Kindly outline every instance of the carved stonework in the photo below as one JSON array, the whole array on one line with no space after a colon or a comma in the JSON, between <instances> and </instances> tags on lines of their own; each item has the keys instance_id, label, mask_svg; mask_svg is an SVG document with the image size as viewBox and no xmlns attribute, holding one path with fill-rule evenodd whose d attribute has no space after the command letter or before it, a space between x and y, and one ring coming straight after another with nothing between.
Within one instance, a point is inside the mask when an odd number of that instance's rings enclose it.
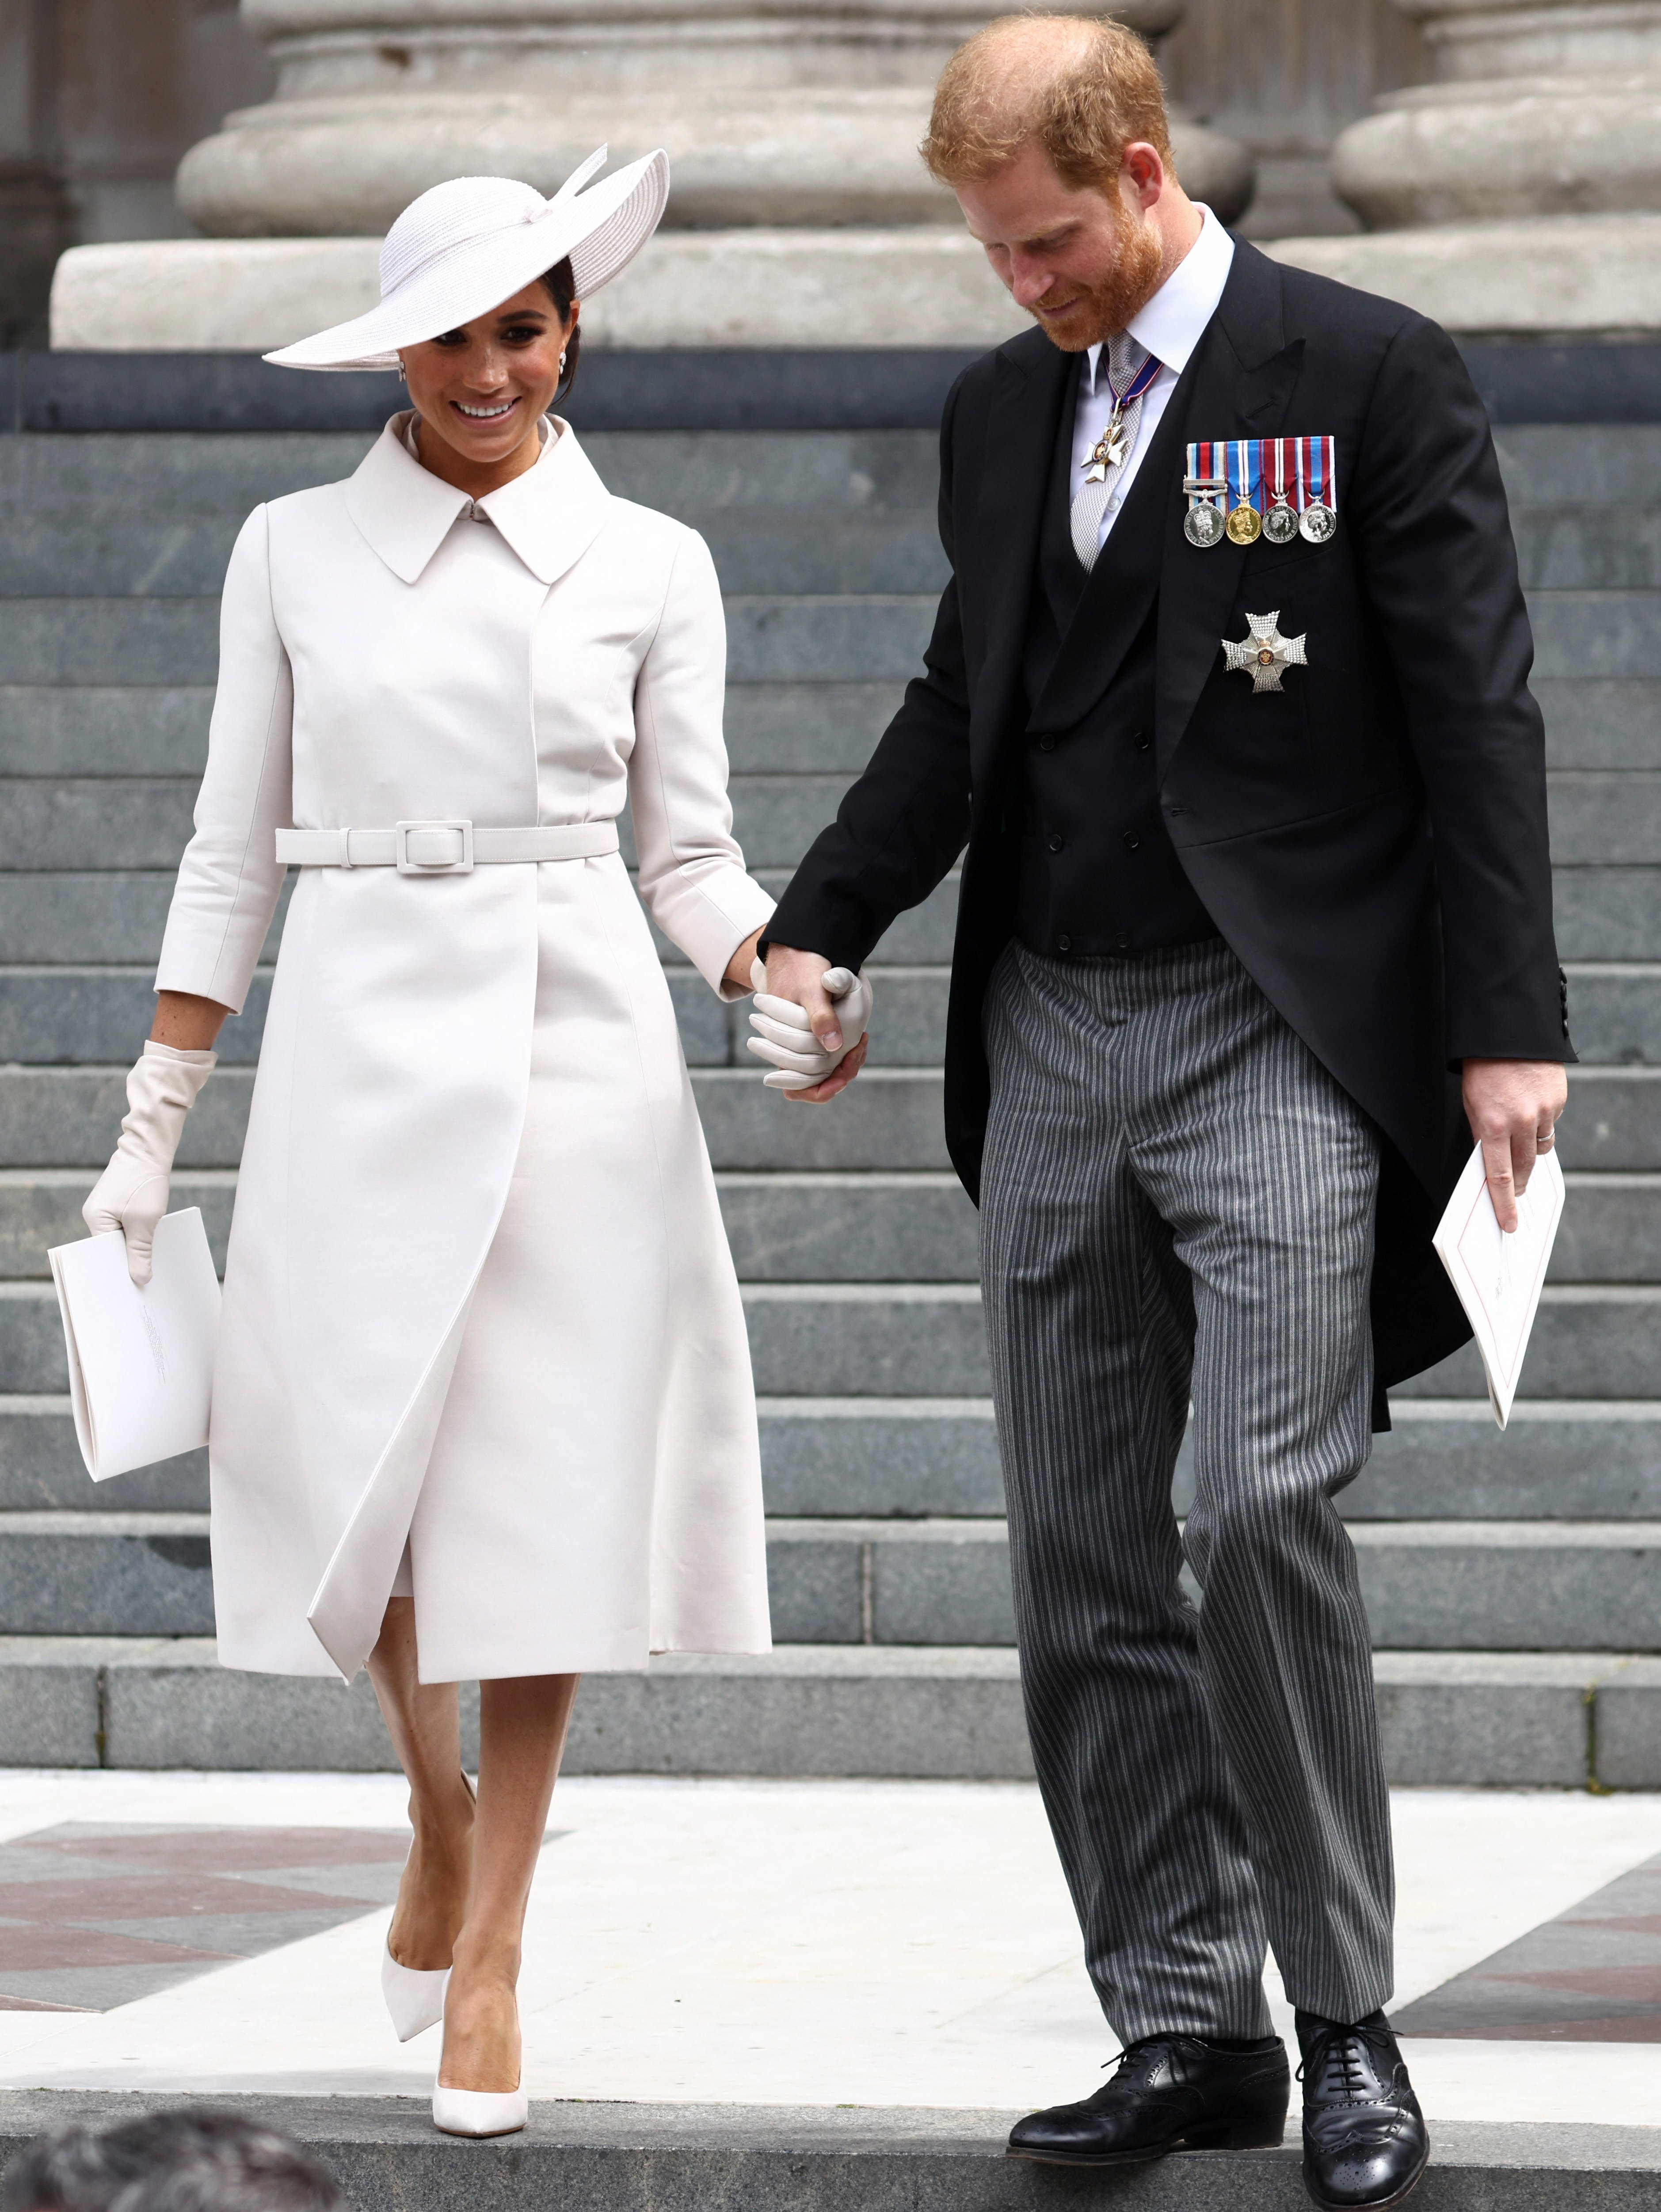
<instances>
[{"instance_id":1,"label":"carved stonework","mask_svg":"<svg viewBox=\"0 0 1661 2212\"><path fill-rule=\"evenodd\" d=\"M512 173L549 192L599 140L618 161L666 144L674 167L671 228L957 223L957 207L916 157L934 79L952 50L986 19L952 0L859 0L831 9L821 0L773 0L761 11L731 0L242 0L244 21L266 44L278 71L274 100L237 114L185 157L177 179L180 209L200 230L216 236L367 234L381 232L420 190L458 173ZM1181 125L1181 167L1198 192L1216 191L1232 215L1250 193L1250 159L1233 142ZM1125 0L1113 11L1153 40L1179 19L1182 0Z\"/></svg>"},{"instance_id":2,"label":"carved stonework","mask_svg":"<svg viewBox=\"0 0 1661 2212\"><path fill-rule=\"evenodd\" d=\"M1395 0L1419 24L1434 62L1433 82L1383 96L1372 114L1341 135L1333 153L1334 187L1375 234L1354 240L1286 240L1271 249L1284 258L1410 302L1457 331L1498 335L1651 333L1661 328L1661 0Z\"/></svg>"}]
</instances>

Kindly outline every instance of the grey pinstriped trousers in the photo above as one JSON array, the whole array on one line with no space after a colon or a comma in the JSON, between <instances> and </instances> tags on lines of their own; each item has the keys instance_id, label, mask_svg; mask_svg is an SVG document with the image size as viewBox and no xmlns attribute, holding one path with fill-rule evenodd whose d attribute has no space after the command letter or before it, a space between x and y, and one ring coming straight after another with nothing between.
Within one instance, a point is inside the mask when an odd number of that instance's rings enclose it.
<instances>
[{"instance_id":1,"label":"grey pinstriped trousers","mask_svg":"<svg viewBox=\"0 0 1661 2212\"><path fill-rule=\"evenodd\" d=\"M1271 1006L1224 942L1218 939L1125 959L1051 960L1011 945L994 971L983 1018L993 1084L981 1200L983 1283L1027 1718L1043 1796L1085 1936L1087 1964L1110 2024L1125 2043L1159 2031L1243 2038L1270 2032L1261 1980L1266 1936L1294 2004L1348 2022L1384 2003L1392 1984L1393 1866L1366 1620L1353 1548L1332 1500L1368 1458L1372 1369L1368 1310L1378 1147L1367 1120ZM1192 1390L1198 1493L1180 1538L1171 1491ZM1197 1616L1178 1585L1184 1547L1203 1597Z\"/></svg>"}]
</instances>

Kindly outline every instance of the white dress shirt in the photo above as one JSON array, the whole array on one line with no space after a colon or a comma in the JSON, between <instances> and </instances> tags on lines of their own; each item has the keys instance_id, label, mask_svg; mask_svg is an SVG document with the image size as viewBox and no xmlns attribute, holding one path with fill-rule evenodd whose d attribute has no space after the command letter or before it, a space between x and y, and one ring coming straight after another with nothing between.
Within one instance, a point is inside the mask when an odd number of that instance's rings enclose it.
<instances>
[{"instance_id":1,"label":"white dress shirt","mask_svg":"<svg viewBox=\"0 0 1661 2212\"><path fill-rule=\"evenodd\" d=\"M1098 543L1104 544L1178 380L1219 304L1233 258L1234 242L1208 206L1199 204L1202 232L1181 263L1128 325L1130 335L1163 365L1143 398L1135 440L1101 518ZM1105 345L1090 347L1079 384L1074 435L1072 484L1074 495L1084 483L1084 468L1112 416L1114 403L1106 372Z\"/></svg>"}]
</instances>

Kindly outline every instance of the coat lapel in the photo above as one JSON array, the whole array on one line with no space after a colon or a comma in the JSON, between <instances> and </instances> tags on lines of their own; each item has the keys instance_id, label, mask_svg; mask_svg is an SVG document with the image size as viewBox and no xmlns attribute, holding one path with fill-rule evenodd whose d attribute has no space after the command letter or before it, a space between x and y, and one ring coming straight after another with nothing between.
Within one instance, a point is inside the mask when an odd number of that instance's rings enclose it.
<instances>
[{"instance_id":1,"label":"coat lapel","mask_svg":"<svg viewBox=\"0 0 1661 2212\"><path fill-rule=\"evenodd\" d=\"M568 423L561 422L534 466L478 503L528 571L545 585L552 585L586 552L605 522L612 500ZM459 516L472 503L467 495L425 469L410 453L403 439L407 414L393 417L346 486L347 511L362 535L386 566L408 585L417 582Z\"/></svg>"},{"instance_id":2,"label":"coat lapel","mask_svg":"<svg viewBox=\"0 0 1661 2212\"><path fill-rule=\"evenodd\" d=\"M972 697L971 751L977 786L982 785L1019 696L1022 652L1031 591L1039 558L1039 536L1060 414L1074 363L1036 331L999 349L987 429L988 455L976 514L971 526L981 574L977 582L986 611L986 653Z\"/></svg>"},{"instance_id":3,"label":"coat lapel","mask_svg":"<svg viewBox=\"0 0 1661 2212\"><path fill-rule=\"evenodd\" d=\"M1301 368L1305 342L1285 340L1281 274L1275 264L1244 241L1239 242L1219 308L1204 336L1167 415L1181 416L1172 450L1178 457L1193 440L1283 435L1285 418ZM1249 549L1226 540L1208 550L1190 546L1182 527L1185 507L1179 466L1166 471L1166 507L1158 627L1156 754L1162 776L1187 728L1201 692L1220 653L1220 641L1236 600Z\"/></svg>"}]
</instances>

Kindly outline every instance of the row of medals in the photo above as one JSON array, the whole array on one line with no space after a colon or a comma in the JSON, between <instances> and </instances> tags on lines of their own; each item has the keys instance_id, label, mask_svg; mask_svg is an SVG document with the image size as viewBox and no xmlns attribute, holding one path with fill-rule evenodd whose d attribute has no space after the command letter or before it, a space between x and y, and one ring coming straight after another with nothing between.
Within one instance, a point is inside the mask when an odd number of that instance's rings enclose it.
<instances>
[{"instance_id":1,"label":"row of medals","mask_svg":"<svg viewBox=\"0 0 1661 2212\"><path fill-rule=\"evenodd\" d=\"M1243 500L1225 514L1214 501L1218 494L1226 495L1226 486L1218 482L1185 478L1183 485L1190 500L1183 526L1186 537L1196 547L1210 548L1226 538L1236 545L1250 545L1262 537L1276 545L1285 545L1300 535L1311 544L1323 544L1332 538L1337 526L1334 509L1320 499L1312 500L1299 514L1278 493L1267 514L1261 514L1250 502Z\"/></svg>"}]
</instances>

